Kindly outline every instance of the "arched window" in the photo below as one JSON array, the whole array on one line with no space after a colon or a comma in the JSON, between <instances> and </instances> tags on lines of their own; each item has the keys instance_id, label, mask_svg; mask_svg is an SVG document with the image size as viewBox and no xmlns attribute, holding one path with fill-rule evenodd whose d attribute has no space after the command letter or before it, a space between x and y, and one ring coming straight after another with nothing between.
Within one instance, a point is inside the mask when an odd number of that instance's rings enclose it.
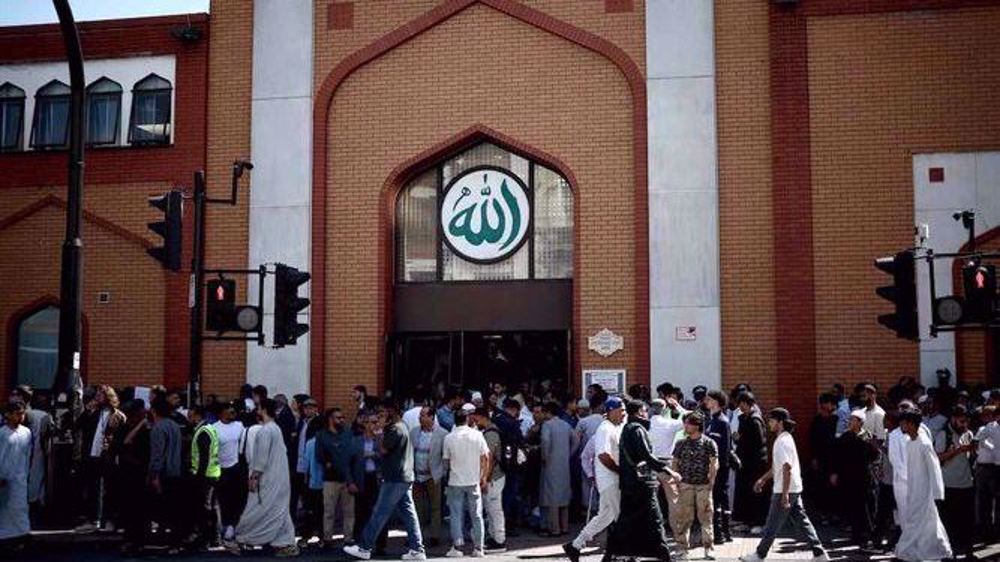
<instances>
[{"instance_id":1,"label":"arched window","mask_svg":"<svg viewBox=\"0 0 1000 562\"><path fill-rule=\"evenodd\" d=\"M87 141L89 145L113 145L118 143L120 128L122 88L118 83L103 77L87 87L88 113L88 128Z\"/></svg>"},{"instance_id":2,"label":"arched window","mask_svg":"<svg viewBox=\"0 0 1000 562\"><path fill-rule=\"evenodd\" d=\"M16 362L15 385L26 384L36 389L49 390L54 384L58 361L59 309L55 306L50 305L25 315L18 324L16 335Z\"/></svg>"},{"instance_id":3,"label":"arched window","mask_svg":"<svg viewBox=\"0 0 1000 562\"><path fill-rule=\"evenodd\" d=\"M54 79L36 92L36 103L34 113L31 146L35 148L65 148L68 141L68 121L70 101L70 88L64 83Z\"/></svg>"},{"instance_id":4,"label":"arched window","mask_svg":"<svg viewBox=\"0 0 1000 562\"><path fill-rule=\"evenodd\" d=\"M130 121L129 142L135 144L166 144L170 142L171 103L172 89L171 83L165 79L155 74L151 74L134 85Z\"/></svg>"},{"instance_id":5,"label":"arched window","mask_svg":"<svg viewBox=\"0 0 1000 562\"><path fill-rule=\"evenodd\" d=\"M23 118L25 103L25 91L8 82L0 86L0 151L13 151L20 150L22 145Z\"/></svg>"},{"instance_id":6,"label":"arched window","mask_svg":"<svg viewBox=\"0 0 1000 562\"><path fill-rule=\"evenodd\" d=\"M483 142L421 173L402 189L396 203L395 261L397 282L495 281L537 279L568 279L573 277L573 194L569 182L558 172L491 143Z\"/></svg>"}]
</instances>

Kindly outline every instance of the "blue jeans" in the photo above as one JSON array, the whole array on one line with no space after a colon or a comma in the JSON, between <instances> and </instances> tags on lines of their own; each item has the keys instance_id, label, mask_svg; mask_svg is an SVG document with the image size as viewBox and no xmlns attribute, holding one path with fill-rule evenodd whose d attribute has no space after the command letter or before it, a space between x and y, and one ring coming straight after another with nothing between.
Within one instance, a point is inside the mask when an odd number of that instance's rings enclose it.
<instances>
[{"instance_id":1,"label":"blue jeans","mask_svg":"<svg viewBox=\"0 0 1000 562\"><path fill-rule=\"evenodd\" d=\"M379 534L394 513L403 523L407 533L407 544L409 549L414 551L423 552L422 536L412 495L412 482L392 482L384 481L381 485L372 513L364 528L359 545L363 550L371 550Z\"/></svg>"},{"instance_id":2,"label":"blue jeans","mask_svg":"<svg viewBox=\"0 0 1000 562\"><path fill-rule=\"evenodd\" d=\"M805 535L806 541L810 546L814 555L819 555L825 552L815 529L805 511L800 494L789 493L790 508L786 510L781 506L781 494L772 494L770 506L761 540L756 550L758 556L762 559L766 557L777 535L781 530L787 520L791 519L793 525ZM863 509L863 506L854 506L858 509Z\"/></svg>"},{"instance_id":3,"label":"blue jeans","mask_svg":"<svg viewBox=\"0 0 1000 562\"><path fill-rule=\"evenodd\" d=\"M450 515L450 530L454 546L462 546L464 542L463 538L464 516L468 509L472 523L472 539L474 549L482 550L484 546L483 513L483 505L481 492L478 485L471 486L447 486L447 499Z\"/></svg>"}]
</instances>

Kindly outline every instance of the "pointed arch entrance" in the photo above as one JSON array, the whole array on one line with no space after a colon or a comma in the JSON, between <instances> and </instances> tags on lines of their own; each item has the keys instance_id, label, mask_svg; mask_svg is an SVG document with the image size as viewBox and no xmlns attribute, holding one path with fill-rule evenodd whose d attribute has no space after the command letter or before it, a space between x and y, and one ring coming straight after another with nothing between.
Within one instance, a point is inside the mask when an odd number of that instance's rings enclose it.
<instances>
[{"instance_id":1,"label":"pointed arch entrance","mask_svg":"<svg viewBox=\"0 0 1000 562\"><path fill-rule=\"evenodd\" d=\"M399 395L424 396L439 394L450 385L486 390L499 383L509 388L546 381L555 388L568 388L572 385L573 277L575 262L575 212L572 174L554 158L483 127L472 128L444 149L414 159L391 180L388 205L392 211L391 263L391 309L387 311L390 333L386 347L387 386Z\"/></svg>"}]
</instances>

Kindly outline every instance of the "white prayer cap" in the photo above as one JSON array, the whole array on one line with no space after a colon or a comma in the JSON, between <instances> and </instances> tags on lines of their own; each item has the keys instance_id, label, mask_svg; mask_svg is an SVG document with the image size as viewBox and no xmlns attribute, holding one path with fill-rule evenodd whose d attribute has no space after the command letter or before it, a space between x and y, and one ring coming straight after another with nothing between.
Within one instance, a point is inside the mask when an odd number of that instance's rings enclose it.
<instances>
[{"instance_id":1,"label":"white prayer cap","mask_svg":"<svg viewBox=\"0 0 1000 562\"><path fill-rule=\"evenodd\" d=\"M858 409L860 410L855 410L850 413L850 416L853 417L857 418L863 422L866 420L866 414L865 410Z\"/></svg>"},{"instance_id":2,"label":"white prayer cap","mask_svg":"<svg viewBox=\"0 0 1000 562\"><path fill-rule=\"evenodd\" d=\"M475 412L476 408L476 406L470 403L464 403L461 409L467 413L468 414Z\"/></svg>"},{"instance_id":3,"label":"white prayer cap","mask_svg":"<svg viewBox=\"0 0 1000 562\"><path fill-rule=\"evenodd\" d=\"M483 400L482 395L479 391L473 391L471 394L471 400L472 402L481 401Z\"/></svg>"},{"instance_id":4,"label":"white prayer cap","mask_svg":"<svg viewBox=\"0 0 1000 562\"><path fill-rule=\"evenodd\" d=\"M582 398L578 400L577 405L578 408L582 408L589 409L590 405L589 401L585 398Z\"/></svg>"}]
</instances>

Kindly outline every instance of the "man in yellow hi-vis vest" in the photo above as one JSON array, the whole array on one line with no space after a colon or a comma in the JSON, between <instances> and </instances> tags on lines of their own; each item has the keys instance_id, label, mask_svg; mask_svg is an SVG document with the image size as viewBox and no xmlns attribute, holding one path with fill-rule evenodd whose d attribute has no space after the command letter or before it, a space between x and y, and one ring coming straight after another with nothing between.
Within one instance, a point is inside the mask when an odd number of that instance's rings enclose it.
<instances>
[{"instance_id":1,"label":"man in yellow hi-vis vest","mask_svg":"<svg viewBox=\"0 0 1000 562\"><path fill-rule=\"evenodd\" d=\"M190 539L197 546L210 545L218 540L217 526L214 507L215 497L215 488L221 474L221 467L219 461L219 436L215 427L205 419L206 409L200 405L192 408L189 412L189 420L195 429L191 447L191 471L193 482L192 491L194 495L196 519L194 523L194 531Z\"/></svg>"}]
</instances>

